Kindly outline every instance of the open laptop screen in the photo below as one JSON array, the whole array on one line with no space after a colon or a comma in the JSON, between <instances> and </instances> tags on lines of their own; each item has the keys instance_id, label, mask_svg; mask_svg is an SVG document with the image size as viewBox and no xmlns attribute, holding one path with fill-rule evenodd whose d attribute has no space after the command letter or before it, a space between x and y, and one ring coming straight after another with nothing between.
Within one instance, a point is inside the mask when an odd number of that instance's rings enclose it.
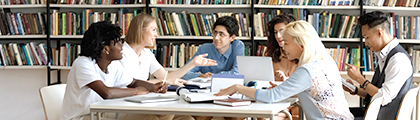
<instances>
[{"instance_id":1,"label":"open laptop screen","mask_svg":"<svg viewBox=\"0 0 420 120\"><path fill-rule=\"evenodd\" d=\"M240 75L244 75L245 80L245 84L246 84L250 81L256 80L261 81L274 81L274 74L272 61L271 57L251 56L237 56L237 59L238 71Z\"/></svg>"}]
</instances>

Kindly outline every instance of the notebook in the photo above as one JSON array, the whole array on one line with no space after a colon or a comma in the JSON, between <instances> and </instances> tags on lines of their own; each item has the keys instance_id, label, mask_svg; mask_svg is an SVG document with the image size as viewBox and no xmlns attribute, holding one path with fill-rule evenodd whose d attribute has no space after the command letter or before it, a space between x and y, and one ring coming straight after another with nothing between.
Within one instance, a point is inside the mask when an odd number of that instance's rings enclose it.
<instances>
[{"instance_id":1,"label":"notebook","mask_svg":"<svg viewBox=\"0 0 420 120\"><path fill-rule=\"evenodd\" d=\"M237 56L238 73L241 75L244 75L245 82L246 84L251 81L274 81L274 74L272 61L271 57L251 56Z\"/></svg>"},{"instance_id":2,"label":"notebook","mask_svg":"<svg viewBox=\"0 0 420 120\"><path fill-rule=\"evenodd\" d=\"M247 100L235 99L225 99L223 100L214 100L213 104L214 103L215 104L229 106L235 107L238 106L247 106L251 105L251 101Z\"/></svg>"},{"instance_id":3,"label":"notebook","mask_svg":"<svg viewBox=\"0 0 420 120\"><path fill-rule=\"evenodd\" d=\"M183 99L187 102L193 102L191 103L198 102L212 102L213 100L217 100L228 99L228 96L214 96L215 92L210 92L206 93L190 93L182 94L181 97Z\"/></svg>"},{"instance_id":4,"label":"notebook","mask_svg":"<svg viewBox=\"0 0 420 120\"><path fill-rule=\"evenodd\" d=\"M151 96L153 97L146 96L148 97L144 96L136 96L132 97L126 98L124 100L132 102L145 103L159 102L174 101L178 100L178 96Z\"/></svg>"}]
</instances>

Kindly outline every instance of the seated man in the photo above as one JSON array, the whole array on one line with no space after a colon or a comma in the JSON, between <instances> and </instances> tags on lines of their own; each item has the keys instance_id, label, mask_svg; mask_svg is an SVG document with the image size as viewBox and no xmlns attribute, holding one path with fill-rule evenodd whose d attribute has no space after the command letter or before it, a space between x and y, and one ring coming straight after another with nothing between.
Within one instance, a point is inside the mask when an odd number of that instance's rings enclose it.
<instances>
[{"instance_id":1,"label":"seated man","mask_svg":"<svg viewBox=\"0 0 420 120\"><path fill-rule=\"evenodd\" d=\"M244 46L243 42L239 40L235 40L236 35L238 35L238 29L239 31L238 23L236 19L228 16L223 16L225 17L218 18L213 27L213 43L206 43L200 46L193 58L195 58L195 56L207 53L209 58L217 61L217 66L199 66L195 67L181 78L186 80L198 77L211 77L212 74L238 74L238 70L237 65L236 56L244 56ZM189 62L192 60L188 61Z\"/></svg>"},{"instance_id":2,"label":"seated man","mask_svg":"<svg viewBox=\"0 0 420 120\"><path fill-rule=\"evenodd\" d=\"M399 43L398 39L390 35L389 27L390 25L386 15L382 12L378 11L375 11L362 15L358 21L361 26L362 24L362 34L365 39L365 43L374 52L378 59L378 65L376 67L372 82L365 79L357 67L349 64L345 64L348 66L347 73L350 78L358 82L361 86L360 88L356 88L355 92L351 92L343 86L344 89L354 95L356 94L365 99L365 106L367 107L371 101L372 96L374 98L381 96L383 96L381 107L378 114L378 120L395 120L402 100L407 91L411 89L413 77L413 67L411 63L410 58L405 50ZM355 116L360 116L355 119L360 119L364 114L354 114L357 113L364 113L364 109L361 109L352 111ZM349 79L348 82L352 83Z\"/></svg>"}]
</instances>

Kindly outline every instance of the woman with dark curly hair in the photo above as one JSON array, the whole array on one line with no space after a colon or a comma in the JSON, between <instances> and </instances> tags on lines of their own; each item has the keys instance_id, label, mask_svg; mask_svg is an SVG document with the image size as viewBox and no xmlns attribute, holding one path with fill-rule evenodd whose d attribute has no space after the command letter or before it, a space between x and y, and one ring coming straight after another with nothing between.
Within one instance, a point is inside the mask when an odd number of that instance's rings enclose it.
<instances>
[{"instance_id":1,"label":"woman with dark curly hair","mask_svg":"<svg viewBox=\"0 0 420 120\"><path fill-rule=\"evenodd\" d=\"M282 48L284 44L283 39L284 38L280 35L280 31L283 30L286 25L291 22L296 21L296 19L294 16L287 14L282 14L273 18L268 24L269 28L268 27L269 31L268 40L266 44L267 48L267 52L266 52L265 56L269 56L272 58L273 64L273 69L275 73L275 80L278 81L283 81L285 80L296 70L298 61L297 59L293 60L288 60L284 54Z\"/></svg>"}]
</instances>

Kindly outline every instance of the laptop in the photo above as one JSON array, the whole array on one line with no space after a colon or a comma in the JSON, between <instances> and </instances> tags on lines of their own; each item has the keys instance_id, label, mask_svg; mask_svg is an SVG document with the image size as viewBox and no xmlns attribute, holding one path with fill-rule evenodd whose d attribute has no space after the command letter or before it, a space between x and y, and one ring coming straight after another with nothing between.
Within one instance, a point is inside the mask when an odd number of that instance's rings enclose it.
<instances>
[{"instance_id":1,"label":"laptop","mask_svg":"<svg viewBox=\"0 0 420 120\"><path fill-rule=\"evenodd\" d=\"M274 74L272 61L271 57L251 56L237 56L237 61L238 71L240 75L244 75L245 82L246 84L251 81L268 81L274 81Z\"/></svg>"}]
</instances>

